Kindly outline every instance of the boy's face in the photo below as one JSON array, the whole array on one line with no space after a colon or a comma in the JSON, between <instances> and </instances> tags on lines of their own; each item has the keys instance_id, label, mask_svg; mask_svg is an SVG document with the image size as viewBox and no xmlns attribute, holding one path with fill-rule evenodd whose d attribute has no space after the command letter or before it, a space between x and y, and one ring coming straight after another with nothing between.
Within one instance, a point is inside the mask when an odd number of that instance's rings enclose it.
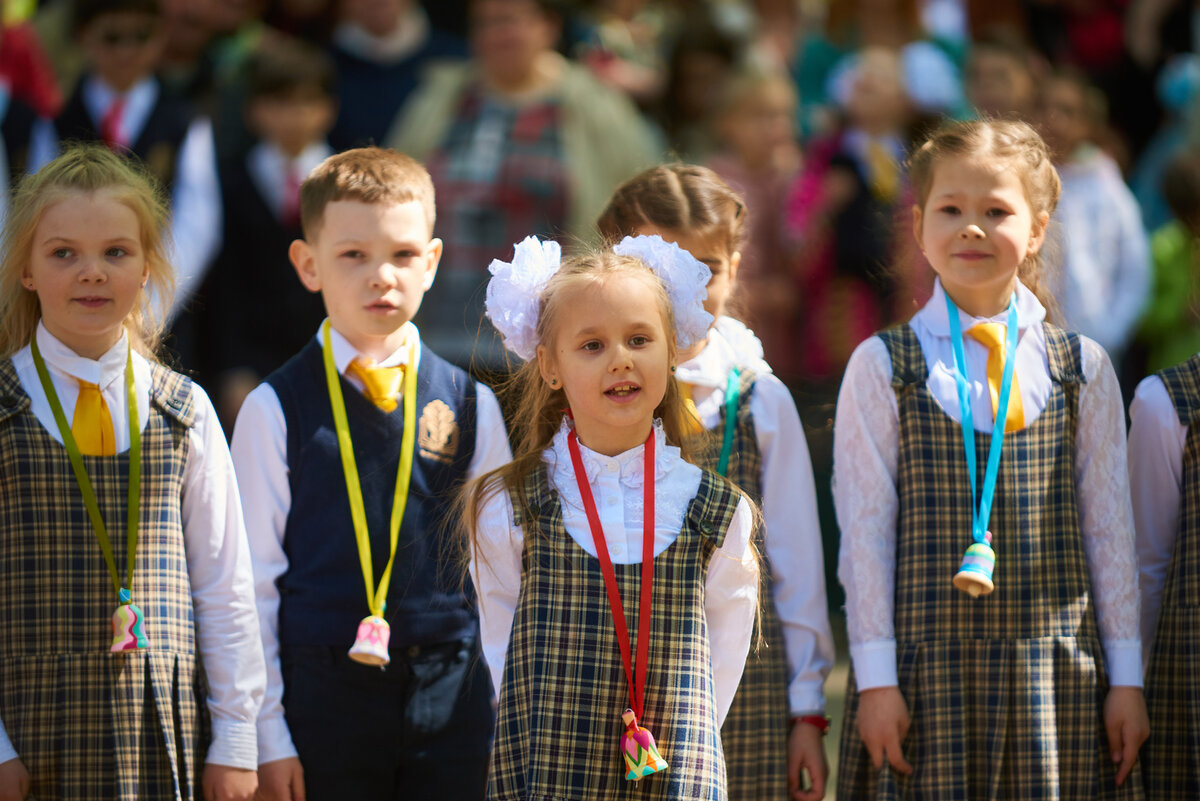
<instances>
[{"instance_id":1,"label":"boy's face","mask_svg":"<svg viewBox=\"0 0 1200 801\"><path fill-rule=\"evenodd\" d=\"M381 360L403 345L404 335L400 330L416 314L425 293L433 283L443 246L439 239L432 239L424 207L418 201L370 204L355 200L339 200L327 204L319 229L310 241L296 240L288 252L303 284L311 291L321 293L332 326L363 354Z\"/></svg>"},{"instance_id":2,"label":"boy's face","mask_svg":"<svg viewBox=\"0 0 1200 801\"><path fill-rule=\"evenodd\" d=\"M80 33L80 44L93 70L104 82L117 91L126 91L138 82L154 73L163 50L164 38L161 22L156 16L135 12L120 11L97 15Z\"/></svg>"},{"instance_id":3,"label":"boy's face","mask_svg":"<svg viewBox=\"0 0 1200 801\"><path fill-rule=\"evenodd\" d=\"M972 105L982 113L996 117L1027 116L1032 109L1035 93L1033 77L1016 58L998 50L979 47L968 62L966 91Z\"/></svg>"},{"instance_id":4,"label":"boy's face","mask_svg":"<svg viewBox=\"0 0 1200 801\"><path fill-rule=\"evenodd\" d=\"M310 145L324 138L332 127L336 114L336 106L333 100L317 91L293 93L281 96L263 96L251 99L247 107L247 119L252 130L263 140L277 146L287 155L294 158Z\"/></svg>"}]
</instances>

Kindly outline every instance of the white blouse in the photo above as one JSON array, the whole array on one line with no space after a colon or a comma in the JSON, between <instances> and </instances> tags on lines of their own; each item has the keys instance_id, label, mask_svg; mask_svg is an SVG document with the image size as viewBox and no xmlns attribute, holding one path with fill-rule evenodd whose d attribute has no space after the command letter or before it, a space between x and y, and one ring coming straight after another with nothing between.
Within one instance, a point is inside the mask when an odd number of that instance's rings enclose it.
<instances>
[{"instance_id":1,"label":"white blouse","mask_svg":"<svg viewBox=\"0 0 1200 801\"><path fill-rule=\"evenodd\" d=\"M822 545L812 466L802 425L791 394L763 359L762 343L741 322L722 316L710 331L706 347L696 357L678 366L676 378L693 386L693 397L703 424L710 429L719 425L729 371L735 366L755 372L756 380L749 404L762 462L764 546L772 572L774 601L782 626L789 669L789 705L792 716L825 712L824 682L833 664L835 654L828 613Z\"/></svg>"},{"instance_id":2,"label":"white blouse","mask_svg":"<svg viewBox=\"0 0 1200 801\"><path fill-rule=\"evenodd\" d=\"M1163 591L1177 536L1182 500L1183 458L1189 427L1181 423L1160 377L1151 375L1138 384L1130 410L1131 422L1128 445L1129 473L1137 540L1141 597L1141 634L1143 645L1143 665L1148 662L1160 613Z\"/></svg>"},{"instance_id":3,"label":"white blouse","mask_svg":"<svg viewBox=\"0 0 1200 801\"><path fill-rule=\"evenodd\" d=\"M742 497L721 546L710 559L705 585L705 601L718 721L723 723L747 659L757 598L758 564L751 540L753 522L750 504ZM479 514L475 552L471 567L480 609L482 646L498 693L502 685L503 669L520 590L523 531L513 523L513 511L509 494L502 489L488 497ZM644 445L609 458L580 444L581 456L613 563L640 564L642 557L643 527ZM682 460L678 448L667 446L661 424L656 421L654 555L664 552L679 536L687 509L699 489L702 470ZM577 546L594 558L596 554L567 444L568 423L564 423L543 455L550 484L559 493L565 529Z\"/></svg>"},{"instance_id":4,"label":"white blouse","mask_svg":"<svg viewBox=\"0 0 1200 801\"><path fill-rule=\"evenodd\" d=\"M213 737L206 762L248 769L257 768L256 719L265 689L266 677L255 609L252 569L237 486L224 435L209 398L198 385L192 385L196 416L189 435L189 455L183 482L182 521L187 564L197 628L197 642L209 686L208 707L212 717ZM79 390L78 379L98 384L112 416L117 452L124 452L130 445L125 376L128 341L125 336L96 361L77 355L39 324L35 336L66 418L72 419ZM29 345L14 354L13 362L36 419L57 442L63 441L34 365ZM149 415L151 378L150 364L135 351L132 355L139 421L144 429ZM0 763L18 757L0 723Z\"/></svg>"},{"instance_id":5,"label":"white blouse","mask_svg":"<svg viewBox=\"0 0 1200 801\"><path fill-rule=\"evenodd\" d=\"M834 436L834 501L842 536L839 554L839 576L847 595L847 628L859 689L897 685L894 613L899 416L889 355L883 341L873 336L856 349L849 362L839 395ZM1127 468L1123 404L1115 373L1105 351L1087 337L1081 339L1085 382L1080 389L1075 465L1080 527L1092 585L1099 629L1113 686L1142 686L1142 673L1137 572ZM1045 409L1051 387L1044 331L1044 309L1027 287L1017 286L1019 337L1015 364L1027 426ZM909 321L920 343L930 372L927 385L936 402L952 420L960 420L945 294L937 281L931 300ZM993 418L986 378L987 348L972 338L963 337L975 431L991 433ZM992 318L973 318L959 310L962 331L980 322L1006 322L1006 311Z\"/></svg>"}]
</instances>

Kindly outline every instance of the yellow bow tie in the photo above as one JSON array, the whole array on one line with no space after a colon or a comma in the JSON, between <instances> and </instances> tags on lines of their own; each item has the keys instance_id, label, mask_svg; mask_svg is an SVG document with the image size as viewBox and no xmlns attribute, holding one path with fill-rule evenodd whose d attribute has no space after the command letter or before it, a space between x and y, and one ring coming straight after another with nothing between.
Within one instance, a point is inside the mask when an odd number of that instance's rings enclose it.
<instances>
[{"instance_id":1,"label":"yellow bow tie","mask_svg":"<svg viewBox=\"0 0 1200 801\"><path fill-rule=\"evenodd\" d=\"M705 428L692 395L692 387L688 382L678 381L679 391L684 403L685 409L685 424L687 431L693 434L697 434L703 432Z\"/></svg>"},{"instance_id":2,"label":"yellow bow tie","mask_svg":"<svg viewBox=\"0 0 1200 801\"><path fill-rule=\"evenodd\" d=\"M396 396L399 391L404 372L404 366L390 367L377 367L369 360L359 357L350 363L347 369L348 373L358 378L364 384L364 394L379 408L388 414L397 408Z\"/></svg>"},{"instance_id":3,"label":"yellow bow tie","mask_svg":"<svg viewBox=\"0 0 1200 801\"><path fill-rule=\"evenodd\" d=\"M112 455L116 453L113 423L105 400L97 384L79 380L80 388L73 415L71 431L81 453L91 455Z\"/></svg>"},{"instance_id":4,"label":"yellow bow tie","mask_svg":"<svg viewBox=\"0 0 1200 801\"><path fill-rule=\"evenodd\" d=\"M1005 364L1006 326L1000 323L979 323L970 328L966 333L988 348L987 372L989 389L994 417L997 413L1000 392ZM1006 432L1014 432L1023 429L1025 421L1019 383L1014 369L1008 403L1005 427Z\"/></svg>"}]
</instances>

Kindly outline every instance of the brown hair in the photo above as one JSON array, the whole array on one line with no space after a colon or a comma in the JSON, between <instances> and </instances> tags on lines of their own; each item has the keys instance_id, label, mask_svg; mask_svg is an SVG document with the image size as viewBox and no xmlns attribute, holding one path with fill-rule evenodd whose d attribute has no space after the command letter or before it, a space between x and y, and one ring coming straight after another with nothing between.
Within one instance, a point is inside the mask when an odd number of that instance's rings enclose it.
<instances>
[{"instance_id":1,"label":"brown hair","mask_svg":"<svg viewBox=\"0 0 1200 801\"><path fill-rule=\"evenodd\" d=\"M332 58L321 49L302 40L283 34L265 36L248 60L245 81L247 101L265 98L315 97L332 100L336 98L335 70Z\"/></svg>"},{"instance_id":2,"label":"brown hair","mask_svg":"<svg viewBox=\"0 0 1200 801\"><path fill-rule=\"evenodd\" d=\"M128 207L137 218L148 274L147 284L124 323L132 346L148 358L154 358L174 291L174 273L166 255L168 248L164 233L168 218L167 207L159 185L140 163L122 158L99 144L77 144L69 146L64 153L19 183L10 203L0 246L0 356L10 356L29 342L42 315L37 295L21 286L22 277L31 260L36 231L46 210L73 193L109 192L114 200Z\"/></svg>"},{"instance_id":3,"label":"brown hair","mask_svg":"<svg viewBox=\"0 0 1200 801\"><path fill-rule=\"evenodd\" d=\"M319 233L326 205L335 201L352 200L370 204L398 204L415 201L423 206L432 236L435 220L435 196L432 180L428 172L418 161L396 151L377 147L364 147L345 151L329 157L316 168L301 185L300 196L301 220L305 238L311 241Z\"/></svg>"},{"instance_id":4,"label":"brown hair","mask_svg":"<svg viewBox=\"0 0 1200 801\"><path fill-rule=\"evenodd\" d=\"M700 166L677 163L650 168L630 179L617 188L597 222L600 232L609 244L614 244L624 236L634 235L640 226L649 225L666 230L703 236L720 235L727 246L729 256L741 248L745 233L746 211L740 196L711 169Z\"/></svg>"},{"instance_id":5,"label":"brown hair","mask_svg":"<svg viewBox=\"0 0 1200 801\"><path fill-rule=\"evenodd\" d=\"M1052 216L1061 194L1061 183L1047 146L1038 133L1027 122L985 119L950 123L935 131L929 139L914 152L909 161L909 175L917 206L924 209L929 196L936 166L945 159L964 156L998 160L1015 170L1022 184L1027 202L1035 219L1043 213ZM1018 270L1018 276L1022 283L1032 291L1049 312L1057 311L1057 305L1044 283L1044 261L1042 255L1049 240L1048 236L1043 242L1042 251L1028 254Z\"/></svg>"},{"instance_id":6,"label":"brown hair","mask_svg":"<svg viewBox=\"0 0 1200 801\"><path fill-rule=\"evenodd\" d=\"M531 359L522 365L501 391L515 395L514 431L519 432L511 462L472 481L463 491L460 504L471 543L475 542L478 515L486 501L498 492L507 490L515 496L518 504L524 504L522 488L528 477L540 467L542 454L550 445L561 424L568 402L563 388L550 388L542 378L537 359ZM643 279L654 294L662 312L664 328L668 333L668 360L674 365L677 355L672 307L664 286L641 260L616 254L608 249L580 254L565 262L541 291L537 327L538 341L552 350L560 319L568 310L561 299L568 288L602 282L615 275L631 275ZM685 446L686 427L684 406L675 381L671 380L653 416L662 419L667 441L681 448ZM519 506L526 539L539 536L536 511Z\"/></svg>"}]
</instances>

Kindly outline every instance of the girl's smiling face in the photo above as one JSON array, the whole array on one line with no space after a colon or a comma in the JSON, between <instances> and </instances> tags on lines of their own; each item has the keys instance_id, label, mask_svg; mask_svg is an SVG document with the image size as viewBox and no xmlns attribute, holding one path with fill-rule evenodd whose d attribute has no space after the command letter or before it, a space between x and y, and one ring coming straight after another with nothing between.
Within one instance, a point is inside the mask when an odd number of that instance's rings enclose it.
<instances>
[{"instance_id":1,"label":"girl's smiling face","mask_svg":"<svg viewBox=\"0 0 1200 801\"><path fill-rule=\"evenodd\" d=\"M666 394L669 377L669 337L660 300L651 285L654 276L623 272L562 288L561 313L551 344L538 347L538 360L543 378L553 387L562 386L568 401L580 441L590 449L611 456L641 445L649 433L655 411Z\"/></svg>"},{"instance_id":2,"label":"girl's smiling face","mask_svg":"<svg viewBox=\"0 0 1200 801\"><path fill-rule=\"evenodd\" d=\"M974 316L993 316L1003 310L1016 287L1018 270L1028 255L1040 251L1044 238L1049 214L1042 212L1035 216L1029 204L1022 181L1010 163L969 156L946 157L934 169L928 197L923 207L914 206L914 232L918 243L951 299L961 308Z\"/></svg>"},{"instance_id":3,"label":"girl's smiling face","mask_svg":"<svg viewBox=\"0 0 1200 801\"><path fill-rule=\"evenodd\" d=\"M149 274L139 223L135 213L110 191L102 189L93 193L73 192L46 208L35 230L29 262L22 276L24 285L37 293L43 323L49 332L82 357L97 359L120 340L124 325Z\"/></svg>"}]
</instances>

